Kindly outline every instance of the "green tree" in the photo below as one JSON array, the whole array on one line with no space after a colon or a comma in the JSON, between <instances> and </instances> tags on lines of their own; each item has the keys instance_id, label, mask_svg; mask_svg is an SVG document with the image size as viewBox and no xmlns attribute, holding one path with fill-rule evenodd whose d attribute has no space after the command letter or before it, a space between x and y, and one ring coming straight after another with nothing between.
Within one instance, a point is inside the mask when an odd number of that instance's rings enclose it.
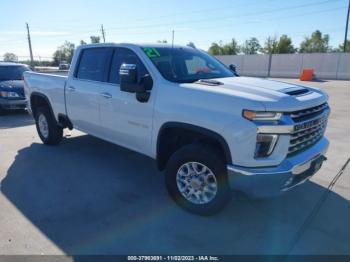
<instances>
[{"instance_id":1,"label":"green tree","mask_svg":"<svg viewBox=\"0 0 350 262\"><path fill-rule=\"evenodd\" d=\"M87 43L83 40L81 40L80 43L80 45L86 45Z\"/></svg>"},{"instance_id":2,"label":"green tree","mask_svg":"<svg viewBox=\"0 0 350 262\"><path fill-rule=\"evenodd\" d=\"M282 54L295 53L296 51L296 47L295 49L292 43L292 39L286 35L282 35L279 40L277 48L278 52L278 53Z\"/></svg>"},{"instance_id":3,"label":"green tree","mask_svg":"<svg viewBox=\"0 0 350 262\"><path fill-rule=\"evenodd\" d=\"M257 38L253 37L248 40L246 40L244 44L241 47L241 51L245 54L257 54L259 50L260 52L261 46Z\"/></svg>"},{"instance_id":4,"label":"green tree","mask_svg":"<svg viewBox=\"0 0 350 262\"><path fill-rule=\"evenodd\" d=\"M274 54L278 53L278 47L279 41L278 41L276 36L272 37L270 36L266 39L263 49L262 47L262 52L266 54Z\"/></svg>"},{"instance_id":5,"label":"green tree","mask_svg":"<svg viewBox=\"0 0 350 262\"><path fill-rule=\"evenodd\" d=\"M213 42L209 48L208 53L212 55L223 55L223 51L221 43L218 43L214 42L214 44Z\"/></svg>"},{"instance_id":6,"label":"green tree","mask_svg":"<svg viewBox=\"0 0 350 262\"><path fill-rule=\"evenodd\" d=\"M192 42L190 42L186 45L189 47L191 47L195 49L196 47L194 43Z\"/></svg>"},{"instance_id":7,"label":"green tree","mask_svg":"<svg viewBox=\"0 0 350 262\"><path fill-rule=\"evenodd\" d=\"M300 52L303 53L314 53L319 52L317 53L322 53L330 51L329 42L329 35L327 34L323 35L319 30L316 30L316 31L312 33L311 37L305 37L304 41L301 43L300 48Z\"/></svg>"},{"instance_id":8,"label":"green tree","mask_svg":"<svg viewBox=\"0 0 350 262\"><path fill-rule=\"evenodd\" d=\"M338 48L335 49L336 52L344 52L344 43L342 44L340 44ZM345 52L350 52L350 40L346 40L346 47Z\"/></svg>"},{"instance_id":9,"label":"green tree","mask_svg":"<svg viewBox=\"0 0 350 262\"><path fill-rule=\"evenodd\" d=\"M262 52L266 54L277 54L294 53L297 51L296 50L292 44L292 40L286 35L282 35L278 40L276 36L275 37L271 37L271 36L266 39L264 47L262 48Z\"/></svg>"},{"instance_id":10,"label":"green tree","mask_svg":"<svg viewBox=\"0 0 350 262\"><path fill-rule=\"evenodd\" d=\"M90 36L90 39L92 44L99 43L100 43L100 37L98 36Z\"/></svg>"},{"instance_id":11,"label":"green tree","mask_svg":"<svg viewBox=\"0 0 350 262\"><path fill-rule=\"evenodd\" d=\"M63 61L63 60L69 62L67 63L71 63L75 48L75 46L74 44L67 41L65 41L65 43L57 49L53 55L54 65L58 66L60 62Z\"/></svg>"},{"instance_id":12,"label":"green tree","mask_svg":"<svg viewBox=\"0 0 350 262\"><path fill-rule=\"evenodd\" d=\"M5 62L16 62L18 61L18 57L13 53L5 53L3 56L4 63Z\"/></svg>"},{"instance_id":13,"label":"green tree","mask_svg":"<svg viewBox=\"0 0 350 262\"><path fill-rule=\"evenodd\" d=\"M223 46L222 47L222 53L225 55L237 55L239 52L239 47L236 40L233 38L230 43L228 43Z\"/></svg>"}]
</instances>

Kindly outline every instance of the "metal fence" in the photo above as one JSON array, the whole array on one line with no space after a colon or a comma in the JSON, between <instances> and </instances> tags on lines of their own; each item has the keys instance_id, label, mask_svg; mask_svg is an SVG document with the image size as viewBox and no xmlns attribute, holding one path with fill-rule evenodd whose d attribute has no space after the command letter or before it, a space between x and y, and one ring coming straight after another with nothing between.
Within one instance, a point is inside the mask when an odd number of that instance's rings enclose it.
<instances>
[{"instance_id":1,"label":"metal fence","mask_svg":"<svg viewBox=\"0 0 350 262\"><path fill-rule=\"evenodd\" d=\"M248 76L271 77L290 77L292 78L299 77L301 72L305 68L314 68L316 77L322 79L329 79L350 80L350 53L314 53L310 54L281 54L267 55L263 54L253 55L236 55L218 56L216 57L226 65L235 64L240 75Z\"/></svg>"}]
</instances>

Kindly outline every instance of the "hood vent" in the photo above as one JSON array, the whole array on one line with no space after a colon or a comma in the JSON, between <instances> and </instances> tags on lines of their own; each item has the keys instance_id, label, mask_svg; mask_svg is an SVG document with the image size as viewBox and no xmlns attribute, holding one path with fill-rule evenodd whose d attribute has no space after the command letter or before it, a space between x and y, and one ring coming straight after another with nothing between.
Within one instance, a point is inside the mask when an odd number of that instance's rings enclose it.
<instances>
[{"instance_id":1,"label":"hood vent","mask_svg":"<svg viewBox=\"0 0 350 262\"><path fill-rule=\"evenodd\" d=\"M213 86L223 85L223 83L215 80L207 79L201 79L195 82L195 83L204 85Z\"/></svg>"},{"instance_id":2,"label":"hood vent","mask_svg":"<svg viewBox=\"0 0 350 262\"><path fill-rule=\"evenodd\" d=\"M305 95L310 93L312 92L308 89L304 87L299 87L299 86L297 87L288 88L280 91L284 92L282 93L292 96L300 96Z\"/></svg>"}]
</instances>

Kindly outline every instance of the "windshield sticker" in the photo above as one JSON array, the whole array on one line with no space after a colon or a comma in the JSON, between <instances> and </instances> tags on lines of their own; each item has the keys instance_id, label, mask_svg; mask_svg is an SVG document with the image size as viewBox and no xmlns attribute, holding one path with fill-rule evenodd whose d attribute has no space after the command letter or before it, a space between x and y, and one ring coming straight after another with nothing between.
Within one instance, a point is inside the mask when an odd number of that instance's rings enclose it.
<instances>
[{"instance_id":1,"label":"windshield sticker","mask_svg":"<svg viewBox=\"0 0 350 262\"><path fill-rule=\"evenodd\" d=\"M143 49L147 56L150 58L160 57L160 55L158 51L154 48L145 48Z\"/></svg>"}]
</instances>

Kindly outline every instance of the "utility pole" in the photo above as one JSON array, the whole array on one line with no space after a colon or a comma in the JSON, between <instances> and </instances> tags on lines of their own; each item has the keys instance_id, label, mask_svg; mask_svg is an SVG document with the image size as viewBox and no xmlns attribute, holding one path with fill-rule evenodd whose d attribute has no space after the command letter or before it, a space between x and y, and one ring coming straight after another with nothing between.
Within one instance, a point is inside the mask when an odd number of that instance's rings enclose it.
<instances>
[{"instance_id":1,"label":"utility pole","mask_svg":"<svg viewBox=\"0 0 350 262\"><path fill-rule=\"evenodd\" d=\"M27 32L28 42L30 54L31 63L31 67L33 70L34 66L34 63L32 49L30 34L29 26L27 22L26 24Z\"/></svg>"},{"instance_id":2,"label":"utility pole","mask_svg":"<svg viewBox=\"0 0 350 262\"><path fill-rule=\"evenodd\" d=\"M172 49L174 46L174 38L175 32L176 31L172 30Z\"/></svg>"},{"instance_id":3,"label":"utility pole","mask_svg":"<svg viewBox=\"0 0 350 262\"><path fill-rule=\"evenodd\" d=\"M347 35L348 33L349 20L350 8L350 0L349 1L348 10L347 14L346 27L345 32L344 47L344 54L346 51Z\"/></svg>"},{"instance_id":4,"label":"utility pole","mask_svg":"<svg viewBox=\"0 0 350 262\"><path fill-rule=\"evenodd\" d=\"M104 43L105 43L105 31L102 23L101 26L101 30Z\"/></svg>"}]
</instances>

